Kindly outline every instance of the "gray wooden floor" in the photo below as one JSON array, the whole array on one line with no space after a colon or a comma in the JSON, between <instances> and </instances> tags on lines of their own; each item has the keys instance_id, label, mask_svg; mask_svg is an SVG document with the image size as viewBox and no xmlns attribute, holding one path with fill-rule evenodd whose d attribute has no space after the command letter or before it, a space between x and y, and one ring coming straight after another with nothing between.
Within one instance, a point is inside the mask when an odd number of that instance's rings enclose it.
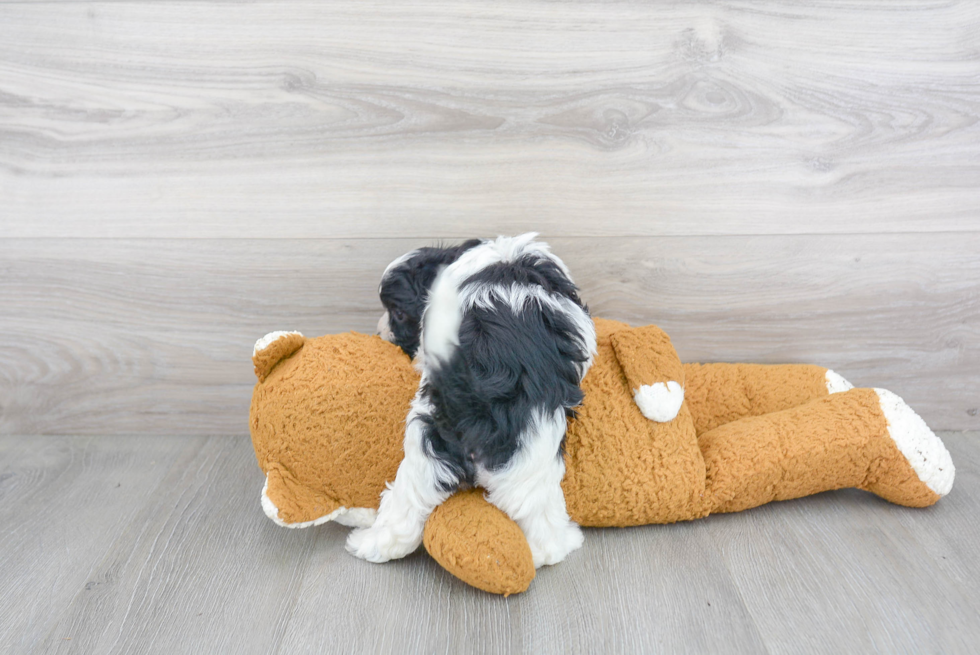
<instances>
[{"instance_id":1,"label":"gray wooden floor","mask_svg":"<svg viewBox=\"0 0 980 655\"><path fill-rule=\"evenodd\" d=\"M257 497L263 483L247 437L0 437L0 653L379 653L384 652L593 653L597 652L900 653L970 653L980 640L980 434L942 433L959 471L953 493L931 509L913 510L890 505L862 491L840 491L684 524L587 531L587 544L561 565L541 570L528 593L506 599L471 589L442 571L424 552L387 565L372 565L349 556L342 548L347 529L332 524L300 531L277 527L262 514Z\"/></svg>"}]
</instances>

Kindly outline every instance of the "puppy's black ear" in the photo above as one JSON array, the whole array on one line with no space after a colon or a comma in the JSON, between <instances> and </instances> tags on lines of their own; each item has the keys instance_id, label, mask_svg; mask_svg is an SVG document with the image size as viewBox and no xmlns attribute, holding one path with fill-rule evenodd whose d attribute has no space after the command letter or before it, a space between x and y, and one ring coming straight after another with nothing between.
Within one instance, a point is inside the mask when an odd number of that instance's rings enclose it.
<instances>
[{"instance_id":1,"label":"puppy's black ear","mask_svg":"<svg viewBox=\"0 0 980 655\"><path fill-rule=\"evenodd\" d=\"M484 242L480 239L470 239L465 242L456 248L458 252L457 251L456 258L457 258L463 253Z\"/></svg>"},{"instance_id":2,"label":"puppy's black ear","mask_svg":"<svg viewBox=\"0 0 980 655\"><path fill-rule=\"evenodd\" d=\"M429 290L438 274L447 264L441 255L435 254L430 256L425 256L419 257L410 277L413 289L416 293L419 301L424 303L427 298Z\"/></svg>"},{"instance_id":3,"label":"puppy's black ear","mask_svg":"<svg viewBox=\"0 0 980 655\"><path fill-rule=\"evenodd\" d=\"M418 251L418 255L411 260L413 285L420 299L424 300L427 296L429 289L441 270L456 261L466 251L481 244L481 239L471 239L458 246L446 247L423 248Z\"/></svg>"}]
</instances>

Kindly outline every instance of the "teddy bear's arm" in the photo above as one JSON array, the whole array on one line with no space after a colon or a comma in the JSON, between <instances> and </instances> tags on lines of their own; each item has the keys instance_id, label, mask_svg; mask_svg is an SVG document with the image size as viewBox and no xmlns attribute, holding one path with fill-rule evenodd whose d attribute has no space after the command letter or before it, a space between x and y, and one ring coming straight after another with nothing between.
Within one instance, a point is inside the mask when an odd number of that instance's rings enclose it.
<instances>
[{"instance_id":1,"label":"teddy bear's arm","mask_svg":"<svg viewBox=\"0 0 980 655\"><path fill-rule=\"evenodd\" d=\"M456 493L435 509L426 522L423 539L426 550L442 567L466 583L490 593L508 595L525 591L535 576L535 569L530 548L519 526L503 512L486 500L481 489L471 489Z\"/></svg>"},{"instance_id":2,"label":"teddy bear's arm","mask_svg":"<svg viewBox=\"0 0 980 655\"><path fill-rule=\"evenodd\" d=\"M668 422L675 418L684 400L684 369L667 334L654 325L623 329L612 334L610 338L616 356L634 394L634 399L644 416L653 421Z\"/></svg>"}]
</instances>

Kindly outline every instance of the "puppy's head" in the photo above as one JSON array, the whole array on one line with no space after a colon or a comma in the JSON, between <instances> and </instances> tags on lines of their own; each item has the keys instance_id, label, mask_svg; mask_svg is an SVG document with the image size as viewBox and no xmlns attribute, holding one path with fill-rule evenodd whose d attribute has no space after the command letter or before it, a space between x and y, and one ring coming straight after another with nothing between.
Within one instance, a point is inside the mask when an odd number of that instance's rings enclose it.
<instances>
[{"instance_id":1,"label":"puppy's head","mask_svg":"<svg viewBox=\"0 0 980 655\"><path fill-rule=\"evenodd\" d=\"M427 247L412 251L393 261L384 272L379 289L380 299L386 310L379 321L377 331L382 338L400 347L405 353L414 358L419 348L422 316L425 308L429 290L440 270L452 263L464 252L480 244L480 240L474 239L453 247Z\"/></svg>"}]
</instances>

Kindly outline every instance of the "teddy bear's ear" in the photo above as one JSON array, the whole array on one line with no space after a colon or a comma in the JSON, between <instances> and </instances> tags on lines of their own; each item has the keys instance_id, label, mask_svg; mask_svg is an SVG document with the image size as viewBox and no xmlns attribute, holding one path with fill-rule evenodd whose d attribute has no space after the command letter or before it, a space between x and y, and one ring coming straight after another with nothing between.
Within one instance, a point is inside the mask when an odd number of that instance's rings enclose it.
<instances>
[{"instance_id":1,"label":"teddy bear's ear","mask_svg":"<svg viewBox=\"0 0 980 655\"><path fill-rule=\"evenodd\" d=\"M277 331L268 334L256 342L253 351L253 362L255 374L259 382L263 382L268 375L279 362L296 352L306 341L305 337L299 332L292 332Z\"/></svg>"},{"instance_id":2,"label":"teddy bear's ear","mask_svg":"<svg viewBox=\"0 0 980 655\"><path fill-rule=\"evenodd\" d=\"M612 334L610 340L619 363L634 394L634 400L645 417L656 422L669 422L677 416L684 399L684 369L668 336L655 325L623 329Z\"/></svg>"}]
</instances>

